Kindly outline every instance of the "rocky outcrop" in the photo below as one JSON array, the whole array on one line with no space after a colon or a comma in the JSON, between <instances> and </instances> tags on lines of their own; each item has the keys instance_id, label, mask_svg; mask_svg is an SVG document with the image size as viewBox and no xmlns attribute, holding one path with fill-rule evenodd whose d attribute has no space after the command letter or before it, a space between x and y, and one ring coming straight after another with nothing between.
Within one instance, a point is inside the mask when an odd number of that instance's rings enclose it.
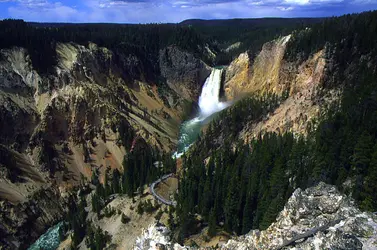
<instances>
[{"instance_id":1,"label":"rocky outcrop","mask_svg":"<svg viewBox=\"0 0 377 250\"><path fill-rule=\"evenodd\" d=\"M275 222L265 231L254 230L247 234L231 240L221 248L224 249L327 249L375 249L377 246L377 217L369 213L364 213L356 208L352 200L338 191L335 187L322 183L315 186L304 191L300 189L296 190L286 204L283 211L279 214Z\"/></svg>"},{"instance_id":2,"label":"rocky outcrop","mask_svg":"<svg viewBox=\"0 0 377 250\"><path fill-rule=\"evenodd\" d=\"M181 51L178 47L170 46L160 51L159 59L161 74L162 77L164 77L168 85L171 89L175 90L178 95L186 99L191 100L197 100L200 94L201 89L203 84L205 80L209 75L211 71L210 67L200 60L196 58L191 54Z\"/></svg>"}]
</instances>

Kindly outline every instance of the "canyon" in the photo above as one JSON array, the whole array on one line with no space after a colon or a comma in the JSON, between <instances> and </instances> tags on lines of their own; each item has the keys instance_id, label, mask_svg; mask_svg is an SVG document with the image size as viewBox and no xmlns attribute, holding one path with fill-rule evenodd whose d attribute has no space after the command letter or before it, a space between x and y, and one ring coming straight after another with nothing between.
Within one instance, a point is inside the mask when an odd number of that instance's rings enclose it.
<instances>
[{"instance_id":1,"label":"canyon","mask_svg":"<svg viewBox=\"0 0 377 250\"><path fill-rule=\"evenodd\" d=\"M159 42L144 37L152 49L133 41L106 42L96 41L74 42L54 41L53 51L39 52L43 62L54 61L42 71L36 50L20 46L4 46L0 51L0 234L0 249L26 249L52 226L40 242L51 236L58 249L88 249L89 236L84 234L77 245L72 227L60 240L60 230L65 224L73 199L84 212L85 222L111 236L106 245L110 249L191 249L189 245L227 249L317 249L337 247L341 249L373 249L376 245L377 228L373 199L364 193L375 190L367 184L373 182L373 133L361 131L351 139L335 138L346 147L327 151L329 146L323 142L334 135L333 130L368 117L370 108L374 107L374 88L358 90L360 107L368 102L362 113L345 101L358 78L371 83L376 70L372 49L364 50L355 37L328 42L304 43L320 25L309 28L279 32L257 47L248 48L244 40L223 42L203 39L192 26L177 28L174 43L159 33ZM277 148L290 156L257 155L264 147ZM338 121L342 108L355 112L355 121ZM308 151L320 155L316 160L295 148L301 141ZM237 218L253 217L245 227L240 220L233 224L227 219L236 214ZM255 216L260 200L269 203L262 215ZM217 202L199 198L202 191L220 198ZM183 233L185 218L192 220L190 235ZM355 191L358 185L367 188L360 194ZM353 47L353 54L338 52ZM215 179L225 188L224 194L215 183ZM247 201L254 210L247 216ZM343 62L343 55L352 55L349 61ZM97 195L101 209L95 212ZM279 178L286 179L287 185L279 184ZM348 47L347 41L353 41L357 45ZM182 197L180 191L187 192L187 200ZM216 209L220 206L224 211L224 217ZM210 237L211 225L216 233ZM222 55L226 63L219 65ZM327 153L320 159L321 149ZM224 174L219 166L230 172ZM273 192L263 194L259 189ZM241 195L236 203L232 198ZM233 170L233 163L241 170ZM331 165L330 159L339 160ZM38 242L32 249L41 247ZM126 181L133 181L129 188ZM369 97L360 96L369 92ZM266 169L258 168L261 163Z\"/></svg>"}]
</instances>

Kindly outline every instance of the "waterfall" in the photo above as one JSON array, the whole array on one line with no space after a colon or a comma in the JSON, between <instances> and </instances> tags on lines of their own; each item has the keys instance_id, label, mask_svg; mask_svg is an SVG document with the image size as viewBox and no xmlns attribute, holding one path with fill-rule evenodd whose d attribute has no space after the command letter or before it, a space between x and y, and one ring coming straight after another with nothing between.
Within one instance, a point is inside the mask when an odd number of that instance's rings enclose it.
<instances>
[{"instance_id":1,"label":"waterfall","mask_svg":"<svg viewBox=\"0 0 377 250\"><path fill-rule=\"evenodd\" d=\"M222 110L229 106L229 104L224 102L219 102L219 97L221 85L222 69L213 69L210 75L206 80L203 86L201 94L199 98L199 104L200 112L198 116L190 120L185 122L181 125L179 137L178 148L173 157L178 158L194 143L198 136L201 130L202 124L208 120L207 118L213 114Z\"/></svg>"},{"instance_id":2,"label":"waterfall","mask_svg":"<svg viewBox=\"0 0 377 250\"><path fill-rule=\"evenodd\" d=\"M223 109L227 106L226 104L219 101L219 96L221 84L221 78L223 70L221 69L213 69L209 77L207 78L205 83L202 89L202 92L199 98L199 105L202 118L205 118Z\"/></svg>"}]
</instances>

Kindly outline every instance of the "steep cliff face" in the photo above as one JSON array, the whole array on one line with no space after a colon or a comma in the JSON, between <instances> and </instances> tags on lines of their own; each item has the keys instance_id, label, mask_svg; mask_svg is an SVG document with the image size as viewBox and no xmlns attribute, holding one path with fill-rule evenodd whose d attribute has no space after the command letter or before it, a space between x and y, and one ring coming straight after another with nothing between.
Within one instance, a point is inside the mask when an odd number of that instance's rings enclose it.
<instances>
[{"instance_id":1,"label":"steep cliff face","mask_svg":"<svg viewBox=\"0 0 377 250\"><path fill-rule=\"evenodd\" d=\"M286 45L291 36L287 36L267 43L263 45L262 49L258 54L255 59L251 58L246 52L242 54L230 64L226 71L225 80L225 93L228 100L233 99L251 92L257 92L262 94L267 93L281 93L289 87L289 82L285 82L283 78L285 71L283 74L284 68L283 61Z\"/></svg>"},{"instance_id":2,"label":"steep cliff face","mask_svg":"<svg viewBox=\"0 0 377 250\"><path fill-rule=\"evenodd\" d=\"M341 89L334 89L323 92L323 83L327 76L326 64L331 63L325 56L325 49L319 51L302 63L288 62L284 60L284 56L287 44L292 36L287 36L265 44L257 56L253 59L246 53L242 54L229 65L226 70L224 87L225 89L225 96L227 100L235 100L251 94L255 95L274 94L285 97L285 99L274 112L270 114L261 121L257 123L251 123L246 126L241 133L240 137L246 141L263 132L275 132L279 133L290 132L301 134L306 134L309 130L313 128L313 122L325 109L325 107L338 99Z\"/></svg>"},{"instance_id":3,"label":"steep cliff face","mask_svg":"<svg viewBox=\"0 0 377 250\"><path fill-rule=\"evenodd\" d=\"M290 81L290 85L286 90L286 98L273 113L269 114L264 120L257 123L250 123L245 127L241 133L241 138L248 140L254 137L259 133L270 132L275 132L280 133L291 132L297 134L306 134L315 127L315 121L326 109L331 103L338 100L341 93L341 89L329 89L326 91L323 90L323 83L326 76L326 60L324 57L324 51L322 50L315 54L305 62L299 65L297 69L285 75Z\"/></svg>"},{"instance_id":4,"label":"steep cliff face","mask_svg":"<svg viewBox=\"0 0 377 250\"><path fill-rule=\"evenodd\" d=\"M200 60L195 58L192 54L180 51L177 47L171 46L160 51L160 68L162 77L164 77L167 83L170 88L175 90L178 95L185 98L189 100L197 100L200 94L201 85L209 75L211 71L210 67L208 66Z\"/></svg>"},{"instance_id":5,"label":"steep cliff face","mask_svg":"<svg viewBox=\"0 0 377 250\"><path fill-rule=\"evenodd\" d=\"M90 179L93 169L99 169L102 173L107 168L122 168L123 157L133 144L142 139L149 145L163 151L173 151L177 142L178 130L185 107L185 102L195 102L208 69L205 64L191 55L172 47L166 49L168 57L164 58L165 52L161 51L160 65L162 74L159 78L166 78L166 82L152 79L138 57L121 51L113 51L90 43L86 46L71 43L65 44L59 43L56 47L57 54L55 72L47 75L39 75L33 68L31 59L26 50L22 48L3 49L0 53L0 168L2 174L0 180L0 199L6 202L1 206L3 221L12 209L17 212L26 214L30 229L35 227L35 234L30 234L29 238L23 234L23 225L27 222L16 223L4 229L7 241L12 238L16 245L38 236L44 229L29 218L34 213L25 213L16 207L26 207L30 199L34 198L41 189L49 189L52 182L62 195L71 187L80 181L82 175ZM47 225L52 223L42 212L43 222ZM36 202L37 207L43 202Z\"/></svg>"},{"instance_id":6,"label":"steep cliff face","mask_svg":"<svg viewBox=\"0 0 377 250\"><path fill-rule=\"evenodd\" d=\"M1 144L9 145L16 149L24 148L28 142L28 138L39 121L38 113L34 103L35 103L33 96L41 80L38 74L32 68L30 58L25 50L20 48L21 49L9 50L5 50L1 51L0 72L0 101L1 105L0 110L1 117L0 122Z\"/></svg>"}]
</instances>

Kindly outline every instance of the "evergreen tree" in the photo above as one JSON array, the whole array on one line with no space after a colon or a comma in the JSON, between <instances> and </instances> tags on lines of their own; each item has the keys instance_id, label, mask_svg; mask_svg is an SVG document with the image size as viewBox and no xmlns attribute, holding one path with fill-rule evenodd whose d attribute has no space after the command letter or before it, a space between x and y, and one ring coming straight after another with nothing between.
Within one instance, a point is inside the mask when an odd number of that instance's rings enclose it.
<instances>
[{"instance_id":1,"label":"evergreen tree","mask_svg":"<svg viewBox=\"0 0 377 250\"><path fill-rule=\"evenodd\" d=\"M373 151L369 167L367 176L365 178L365 184L364 188L363 199L364 199L361 204L362 209L370 211L375 212L377 207L377 143L376 143L373 149Z\"/></svg>"},{"instance_id":2,"label":"evergreen tree","mask_svg":"<svg viewBox=\"0 0 377 250\"><path fill-rule=\"evenodd\" d=\"M120 193L121 189L120 188L120 174L118 170L119 169L115 169L114 171L113 169L112 182L112 186L111 184L112 192L116 194L119 193Z\"/></svg>"},{"instance_id":3,"label":"evergreen tree","mask_svg":"<svg viewBox=\"0 0 377 250\"><path fill-rule=\"evenodd\" d=\"M209 225L208 234L211 238L212 237L216 235L216 228L217 224L216 219L216 212L212 209L209 215Z\"/></svg>"},{"instance_id":4,"label":"evergreen tree","mask_svg":"<svg viewBox=\"0 0 377 250\"><path fill-rule=\"evenodd\" d=\"M173 211L169 206L168 219L168 226L170 230L173 230L175 227L173 212Z\"/></svg>"},{"instance_id":5,"label":"evergreen tree","mask_svg":"<svg viewBox=\"0 0 377 250\"><path fill-rule=\"evenodd\" d=\"M108 167L105 172L104 179L104 192L103 197L107 197L111 195L112 193L111 187L108 181L110 169L110 167Z\"/></svg>"},{"instance_id":6,"label":"evergreen tree","mask_svg":"<svg viewBox=\"0 0 377 250\"><path fill-rule=\"evenodd\" d=\"M357 174L363 174L367 171L369 164L370 161L373 144L372 143L372 139L368 132L364 131L358 139L357 143L355 146L354 153L352 156L352 163L353 171Z\"/></svg>"}]
</instances>

